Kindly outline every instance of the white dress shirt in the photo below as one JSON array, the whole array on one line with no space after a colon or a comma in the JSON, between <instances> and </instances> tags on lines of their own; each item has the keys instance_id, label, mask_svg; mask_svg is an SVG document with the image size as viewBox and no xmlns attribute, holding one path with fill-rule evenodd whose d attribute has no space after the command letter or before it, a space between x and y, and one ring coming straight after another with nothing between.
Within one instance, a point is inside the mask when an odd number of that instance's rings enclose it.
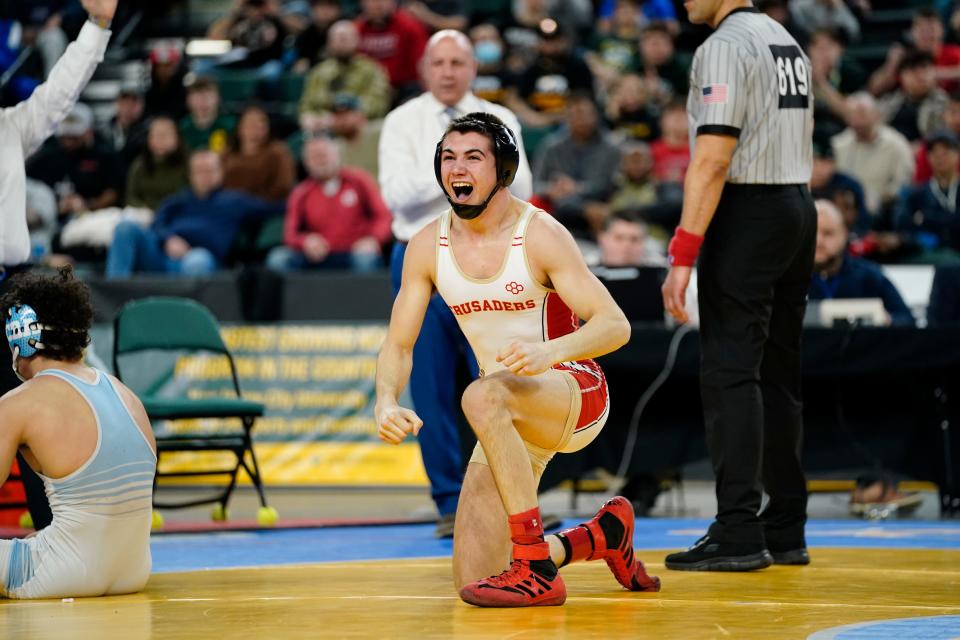
<instances>
[{"instance_id":1,"label":"white dress shirt","mask_svg":"<svg viewBox=\"0 0 960 640\"><path fill-rule=\"evenodd\" d=\"M394 215L392 228L395 237L401 241L409 241L415 234L441 215L450 206L435 176L434 163L435 148L451 119L446 107L428 91L392 110L385 118L379 143L379 182L383 199ZM515 179L510 188L512 194L526 202L532 195L532 176L523 146L519 121L512 112L504 107L483 100L468 92L454 107L457 117L473 112L487 112L497 116L514 132L519 146L520 162Z\"/></svg>"},{"instance_id":2,"label":"white dress shirt","mask_svg":"<svg viewBox=\"0 0 960 640\"><path fill-rule=\"evenodd\" d=\"M25 158L35 151L54 131L71 110L104 55L111 33L87 20L75 42L71 43L53 68L46 82L39 86L28 99L13 107L0 110L0 265L17 265L28 261L31 253L31 245L26 218Z\"/></svg>"}]
</instances>

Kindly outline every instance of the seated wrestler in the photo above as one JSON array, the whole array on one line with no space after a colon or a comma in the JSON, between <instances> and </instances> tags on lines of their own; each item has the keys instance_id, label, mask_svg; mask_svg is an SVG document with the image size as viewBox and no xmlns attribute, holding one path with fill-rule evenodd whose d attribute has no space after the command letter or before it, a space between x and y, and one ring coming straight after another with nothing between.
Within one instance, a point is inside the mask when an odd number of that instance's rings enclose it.
<instances>
[{"instance_id":1,"label":"seated wrestler","mask_svg":"<svg viewBox=\"0 0 960 640\"><path fill-rule=\"evenodd\" d=\"M15 373L25 383L0 398L0 485L7 478L17 450L42 479L52 510L52 525L24 539L0 540L0 596L11 598L49 598L109 595L136 592L145 586L152 565L149 544L152 508L152 487L156 464L156 445L145 410L135 394L112 376L82 363L93 315L87 287L66 267L54 276L25 273L15 276L0 302Z\"/></svg>"}]
</instances>

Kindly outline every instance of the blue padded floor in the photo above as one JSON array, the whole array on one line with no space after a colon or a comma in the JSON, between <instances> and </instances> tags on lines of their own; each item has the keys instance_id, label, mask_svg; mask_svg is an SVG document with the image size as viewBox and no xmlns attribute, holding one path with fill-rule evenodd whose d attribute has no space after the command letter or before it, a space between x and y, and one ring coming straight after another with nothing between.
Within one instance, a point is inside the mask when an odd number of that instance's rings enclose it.
<instances>
[{"instance_id":1,"label":"blue padded floor","mask_svg":"<svg viewBox=\"0 0 960 640\"><path fill-rule=\"evenodd\" d=\"M433 538L433 524L393 526L339 527L249 532L156 535L152 537L153 569L155 573L208 569L369 560L438 557L451 556L453 542ZM960 522L893 521L876 524L852 520L812 521L807 525L807 542L812 547L960 549ZM687 547L706 531L709 521L700 519L640 519L636 523L635 546L639 549L679 549ZM564 526L574 526L578 522L570 520Z\"/></svg>"}]
</instances>

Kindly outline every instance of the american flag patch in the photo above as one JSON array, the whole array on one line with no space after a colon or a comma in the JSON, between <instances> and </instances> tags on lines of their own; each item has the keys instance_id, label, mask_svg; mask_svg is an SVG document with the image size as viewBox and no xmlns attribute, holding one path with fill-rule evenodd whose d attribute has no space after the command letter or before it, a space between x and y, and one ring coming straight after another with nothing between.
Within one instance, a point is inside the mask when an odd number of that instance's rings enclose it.
<instances>
[{"instance_id":1,"label":"american flag patch","mask_svg":"<svg viewBox=\"0 0 960 640\"><path fill-rule=\"evenodd\" d=\"M714 84L710 85L704 86L702 90L702 99L704 104L724 104L727 99L727 94L728 84Z\"/></svg>"}]
</instances>

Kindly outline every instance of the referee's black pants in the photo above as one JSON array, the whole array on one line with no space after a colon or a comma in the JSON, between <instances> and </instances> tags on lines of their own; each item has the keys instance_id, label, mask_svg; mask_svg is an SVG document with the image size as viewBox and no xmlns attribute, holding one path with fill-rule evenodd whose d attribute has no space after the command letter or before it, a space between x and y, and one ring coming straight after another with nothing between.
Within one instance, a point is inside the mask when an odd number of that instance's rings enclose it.
<instances>
[{"instance_id":1,"label":"referee's black pants","mask_svg":"<svg viewBox=\"0 0 960 640\"><path fill-rule=\"evenodd\" d=\"M702 247L698 268L701 353L701 386L707 441L715 472L718 514L709 532L716 540L741 543L766 543L773 549L790 549L802 545L807 503L806 480L801 466L802 420L800 341L815 248L817 215L806 185L726 185ZM771 499L763 514L758 514L764 489Z\"/></svg>"},{"instance_id":2,"label":"referee's black pants","mask_svg":"<svg viewBox=\"0 0 960 640\"><path fill-rule=\"evenodd\" d=\"M26 462L22 455L18 453L17 459L30 513L35 527L38 530L47 526L52 522L52 514L42 481ZM12 370L12 354L8 345L4 344L0 351L0 396L22 384ZM10 278L14 273L24 270L28 267L23 266L10 269L4 269L3 278L0 282L0 296L8 290Z\"/></svg>"}]
</instances>

